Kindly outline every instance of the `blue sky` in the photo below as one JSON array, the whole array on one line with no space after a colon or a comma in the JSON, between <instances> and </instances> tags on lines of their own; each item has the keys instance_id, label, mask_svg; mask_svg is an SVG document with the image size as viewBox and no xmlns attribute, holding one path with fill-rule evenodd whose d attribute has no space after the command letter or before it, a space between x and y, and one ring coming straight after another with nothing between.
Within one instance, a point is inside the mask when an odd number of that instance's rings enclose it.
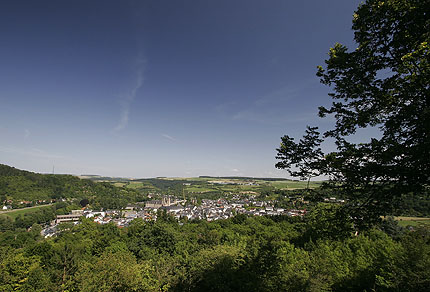
<instances>
[{"instance_id":1,"label":"blue sky","mask_svg":"<svg viewBox=\"0 0 430 292\"><path fill-rule=\"evenodd\" d=\"M244 0L190 1L71 1L29 1L12 0L1 2L0 15L0 163L37 172L51 172L55 164L55 173L90 174L130 177L181 176L213 175L217 176L240 175L264 177L288 177L286 172L274 169L276 150L284 133L299 138L307 125L316 125L326 130L333 121L317 118L317 106L329 104L328 88L320 84L315 74L317 65L323 65L330 47L339 42L354 48L351 26L352 15L360 1L331 0L327 1ZM332 146L325 145L328 152Z\"/></svg>"}]
</instances>

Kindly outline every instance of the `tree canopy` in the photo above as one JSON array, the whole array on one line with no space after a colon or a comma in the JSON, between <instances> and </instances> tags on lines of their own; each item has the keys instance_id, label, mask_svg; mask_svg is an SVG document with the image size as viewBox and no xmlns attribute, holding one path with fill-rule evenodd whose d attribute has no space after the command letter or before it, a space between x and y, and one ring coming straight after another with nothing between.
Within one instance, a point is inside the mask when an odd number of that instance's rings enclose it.
<instances>
[{"instance_id":1,"label":"tree canopy","mask_svg":"<svg viewBox=\"0 0 430 292\"><path fill-rule=\"evenodd\" d=\"M430 284L430 231L428 227L417 228L413 232L402 228L398 231L383 232L377 228L362 232L359 236L341 237L338 233L345 229L332 220L336 206L320 205L312 217L296 222L290 217L249 217L245 216L210 222L203 221L180 224L174 221L145 222L141 219L136 219L127 227L119 229L112 223L101 225L84 218L79 225L68 224L54 237L43 239L40 235L40 226L34 225L31 231L21 230L0 232L0 291L220 291L410 291L427 291ZM387 230L387 223L382 229Z\"/></svg>"},{"instance_id":2,"label":"tree canopy","mask_svg":"<svg viewBox=\"0 0 430 292\"><path fill-rule=\"evenodd\" d=\"M297 157L302 159L299 167L307 164L306 160L317 162L311 164L312 171L308 170L308 174L317 173L328 176L330 180L330 186L350 199L349 207L354 208L355 218L362 222L368 222L393 209L407 192L424 193L428 191L430 180L430 63L430 0L369 0L359 6L353 17L354 38L357 46L354 50L350 50L344 45L337 43L329 50L329 57L325 62L325 66L318 66L318 75L322 83L333 89L329 95L333 100L331 107L319 107L319 117L334 116L335 126L321 135L323 139L334 139L338 149L315 160L315 151L307 151L307 156L303 158L302 142L296 143L288 136L283 136L277 158L282 161L275 166L279 168L286 168L297 162ZM379 128L380 136L358 144L351 141L359 128ZM312 145L315 150L319 150L319 143ZM319 136L312 139L318 143ZM316 132L317 128L308 128Z\"/></svg>"}]
</instances>

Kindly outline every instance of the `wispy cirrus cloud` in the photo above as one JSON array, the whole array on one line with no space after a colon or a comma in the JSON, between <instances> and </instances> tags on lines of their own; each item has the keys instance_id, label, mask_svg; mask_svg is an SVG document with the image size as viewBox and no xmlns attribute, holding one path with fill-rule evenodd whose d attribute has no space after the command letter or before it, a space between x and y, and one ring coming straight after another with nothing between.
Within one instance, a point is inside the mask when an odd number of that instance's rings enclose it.
<instances>
[{"instance_id":1,"label":"wispy cirrus cloud","mask_svg":"<svg viewBox=\"0 0 430 292\"><path fill-rule=\"evenodd\" d=\"M46 152L46 151L35 148L21 148L1 147L0 145L0 152L7 153L15 154L34 157L40 158L53 159L62 159L67 157L64 157L64 156L52 153Z\"/></svg>"},{"instance_id":2,"label":"wispy cirrus cloud","mask_svg":"<svg viewBox=\"0 0 430 292\"><path fill-rule=\"evenodd\" d=\"M256 99L252 102L232 114L231 119L236 120L244 120L257 122L271 124L275 124L282 123L285 118L285 105L289 104L294 99L298 97L298 91L296 87L286 87L270 92L263 96Z\"/></svg>"},{"instance_id":3,"label":"wispy cirrus cloud","mask_svg":"<svg viewBox=\"0 0 430 292\"><path fill-rule=\"evenodd\" d=\"M128 92L120 97L120 118L117 124L113 129L114 133L122 130L128 125L130 113L130 108L132 103L135 99L137 93L142 86L144 81L144 67L145 61L139 58L136 64L137 69L136 70L136 79L133 84L133 85Z\"/></svg>"},{"instance_id":4,"label":"wispy cirrus cloud","mask_svg":"<svg viewBox=\"0 0 430 292\"><path fill-rule=\"evenodd\" d=\"M317 113L316 106L310 110L308 109L304 110L303 103L303 99L313 95L312 91L315 86L316 82L312 80L308 81L304 81L303 84L285 86L254 99L241 107L233 106L231 108L224 111L231 120L240 121L246 121L257 122L263 124L276 125L280 125L293 122L298 123L309 121L315 121L319 120Z\"/></svg>"},{"instance_id":5,"label":"wispy cirrus cloud","mask_svg":"<svg viewBox=\"0 0 430 292\"><path fill-rule=\"evenodd\" d=\"M175 138L171 136L166 134L162 134L161 136L171 141L175 141L173 142L177 141L176 138Z\"/></svg>"}]
</instances>

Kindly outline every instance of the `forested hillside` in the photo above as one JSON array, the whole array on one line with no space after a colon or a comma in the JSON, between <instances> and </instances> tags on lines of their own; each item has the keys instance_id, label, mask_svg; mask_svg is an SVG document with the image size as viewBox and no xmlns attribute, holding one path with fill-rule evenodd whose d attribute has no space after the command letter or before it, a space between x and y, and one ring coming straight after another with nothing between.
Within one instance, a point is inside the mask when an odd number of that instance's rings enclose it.
<instances>
[{"instance_id":1,"label":"forested hillside","mask_svg":"<svg viewBox=\"0 0 430 292\"><path fill-rule=\"evenodd\" d=\"M134 202L138 193L131 189L118 188L109 183L96 183L90 180L80 178L70 175L62 175L40 174L21 170L5 165L0 165L0 201L4 204L9 204L15 207L22 207L39 203L47 203L61 199L75 199L80 200L85 198L89 200L93 207L106 209L113 208L122 208L129 202Z\"/></svg>"}]
</instances>

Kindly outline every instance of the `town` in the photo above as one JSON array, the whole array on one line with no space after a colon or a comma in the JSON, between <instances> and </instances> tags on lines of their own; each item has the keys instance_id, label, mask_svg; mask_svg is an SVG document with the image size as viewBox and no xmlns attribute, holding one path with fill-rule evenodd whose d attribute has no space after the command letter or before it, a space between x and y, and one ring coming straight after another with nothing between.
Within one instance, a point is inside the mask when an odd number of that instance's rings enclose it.
<instances>
[{"instance_id":1,"label":"town","mask_svg":"<svg viewBox=\"0 0 430 292\"><path fill-rule=\"evenodd\" d=\"M230 218L238 214L244 214L250 216L278 216L282 215L294 217L297 216L303 217L306 213L306 209L288 209L276 207L277 201L261 201L257 200L255 195L244 197L236 194L232 199L220 199L216 200L206 199L201 199L201 204L197 204L196 199L189 202L185 200L179 200L175 197L169 196L165 196L160 200L154 200L130 204L123 210L110 210L94 211L87 208L76 210L72 210L70 214L62 215L57 215L56 219L52 221L50 225L41 231L44 237L50 237L56 235L58 231L58 225L62 223L70 222L78 224L81 217L90 218L95 222L101 224L106 224L112 222L120 228L128 226L133 219L141 218L145 221L157 220L157 217L163 214L168 214L180 222L196 220L201 220L212 221Z\"/></svg>"}]
</instances>

